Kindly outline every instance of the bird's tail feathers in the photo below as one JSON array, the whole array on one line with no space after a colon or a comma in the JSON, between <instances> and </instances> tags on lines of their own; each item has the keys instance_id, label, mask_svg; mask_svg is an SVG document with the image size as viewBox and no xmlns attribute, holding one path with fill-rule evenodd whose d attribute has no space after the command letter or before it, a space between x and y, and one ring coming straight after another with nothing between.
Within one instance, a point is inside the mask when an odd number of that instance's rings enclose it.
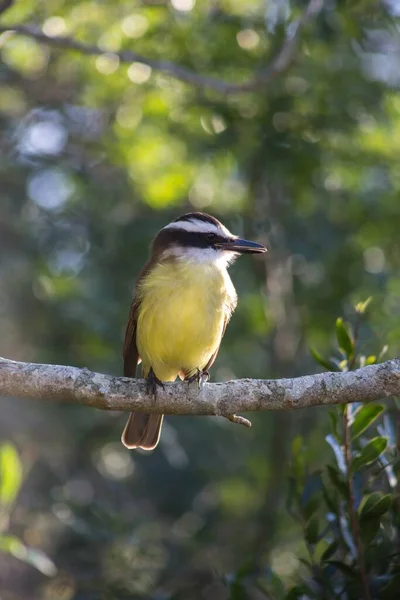
<instances>
[{"instance_id":1,"label":"bird's tail feathers","mask_svg":"<svg viewBox=\"0 0 400 600\"><path fill-rule=\"evenodd\" d=\"M137 412L138 413L131 413L129 417L121 438L122 443L129 449L141 448L145 450L153 450L157 445L159 441L163 419L163 415Z\"/></svg>"}]
</instances>

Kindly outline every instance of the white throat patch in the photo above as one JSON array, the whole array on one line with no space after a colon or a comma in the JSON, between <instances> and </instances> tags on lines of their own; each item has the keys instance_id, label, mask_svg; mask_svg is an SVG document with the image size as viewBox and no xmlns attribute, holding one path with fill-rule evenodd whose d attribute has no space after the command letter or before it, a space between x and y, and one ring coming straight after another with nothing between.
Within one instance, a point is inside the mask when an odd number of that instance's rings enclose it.
<instances>
[{"instance_id":1,"label":"white throat patch","mask_svg":"<svg viewBox=\"0 0 400 600\"><path fill-rule=\"evenodd\" d=\"M182 246L172 246L163 252L162 259L166 259L172 257L180 261L195 265L198 264L214 266L221 269L226 269L236 258L238 254L234 252L218 250L211 248L181 247Z\"/></svg>"}]
</instances>

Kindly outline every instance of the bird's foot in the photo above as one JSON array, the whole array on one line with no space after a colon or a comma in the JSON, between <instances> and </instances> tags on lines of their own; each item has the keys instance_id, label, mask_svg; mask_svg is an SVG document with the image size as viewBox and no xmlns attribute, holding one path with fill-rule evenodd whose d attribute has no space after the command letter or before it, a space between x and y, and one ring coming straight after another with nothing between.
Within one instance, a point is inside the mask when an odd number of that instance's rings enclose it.
<instances>
[{"instance_id":1,"label":"bird's foot","mask_svg":"<svg viewBox=\"0 0 400 600\"><path fill-rule=\"evenodd\" d=\"M157 396L157 387L162 387L164 390L164 385L162 381L156 377L156 376L152 368L150 368L150 370L146 379L146 389L148 394L152 396L153 396L155 400Z\"/></svg>"},{"instance_id":2,"label":"bird's foot","mask_svg":"<svg viewBox=\"0 0 400 600\"><path fill-rule=\"evenodd\" d=\"M198 384L198 389L201 390L206 382L209 380L210 376L208 371L204 370L197 369L196 373L190 377L185 380L189 383L188 384L192 383L196 381Z\"/></svg>"}]
</instances>

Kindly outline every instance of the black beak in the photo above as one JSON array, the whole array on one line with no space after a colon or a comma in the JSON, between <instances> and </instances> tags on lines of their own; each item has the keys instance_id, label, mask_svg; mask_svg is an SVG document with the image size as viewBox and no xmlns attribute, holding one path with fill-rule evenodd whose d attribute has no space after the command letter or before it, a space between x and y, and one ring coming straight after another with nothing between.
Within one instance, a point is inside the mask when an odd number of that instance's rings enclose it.
<instances>
[{"instance_id":1,"label":"black beak","mask_svg":"<svg viewBox=\"0 0 400 600\"><path fill-rule=\"evenodd\" d=\"M221 249L241 253L247 253L252 254L263 253L267 252L267 248L264 246L255 242L254 242L239 238L233 238L225 242L215 244L215 246Z\"/></svg>"}]
</instances>

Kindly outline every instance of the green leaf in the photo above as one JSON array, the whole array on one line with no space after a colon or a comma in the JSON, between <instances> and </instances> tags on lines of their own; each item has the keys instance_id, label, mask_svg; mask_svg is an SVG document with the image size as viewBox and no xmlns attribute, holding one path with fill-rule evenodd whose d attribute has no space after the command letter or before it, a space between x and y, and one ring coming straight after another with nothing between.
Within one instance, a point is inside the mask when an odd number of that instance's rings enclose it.
<instances>
[{"instance_id":1,"label":"green leaf","mask_svg":"<svg viewBox=\"0 0 400 600\"><path fill-rule=\"evenodd\" d=\"M230 585L229 588L229 596L230 600L245 600L246 597L245 588L242 582L234 580Z\"/></svg>"},{"instance_id":2,"label":"green leaf","mask_svg":"<svg viewBox=\"0 0 400 600\"><path fill-rule=\"evenodd\" d=\"M400 573L396 573L388 584L382 588L380 596L381 600L393 600L398 598L398 594L400 587Z\"/></svg>"},{"instance_id":3,"label":"green leaf","mask_svg":"<svg viewBox=\"0 0 400 600\"><path fill-rule=\"evenodd\" d=\"M273 597L274 598L283 598L284 592L284 587L283 583L281 579L274 570L267 566L263 571L263 575L262 579L259 579L260 589L261 590L266 593L267 598Z\"/></svg>"},{"instance_id":4,"label":"green leaf","mask_svg":"<svg viewBox=\"0 0 400 600\"><path fill-rule=\"evenodd\" d=\"M373 298L370 296L363 302L356 303L355 310L358 314L364 314L369 305L372 301Z\"/></svg>"},{"instance_id":5,"label":"green leaf","mask_svg":"<svg viewBox=\"0 0 400 600\"><path fill-rule=\"evenodd\" d=\"M243 565L238 568L235 573L235 581L241 580L242 579L246 577L253 572L254 572L254 564L251 560L247 560Z\"/></svg>"},{"instance_id":6,"label":"green leaf","mask_svg":"<svg viewBox=\"0 0 400 600\"><path fill-rule=\"evenodd\" d=\"M358 573L351 567L345 563L341 561L335 560L329 560L331 561L326 561L328 565L329 564L333 566L340 571L346 576L353 579L354 578L358 578Z\"/></svg>"},{"instance_id":7,"label":"green leaf","mask_svg":"<svg viewBox=\"0 0 400 600\"><path fill-rule=\"evenodd\" d=\"M383 413L384 409L383 405L372 404L368 404L363 406L355 413L355 417L352 426L352 439L355 439L361 435L367 428L371 426L378 417Z\"/></svg>"},{"instance_id":8,"label":"green leaf","mask_svg":"<svg viewBox=\"0 0 400 600\"><path fill-rule=\"evenodd\" d=\"M341 317L338 317L336 321L336 334L339 347L344 354L349 358L352 358L354 354L354 343L352 339L349 331L349 327L346 325Z\"/></svg>"},{"instance_id":9,"label":"green leaf","mask_svg":"<svg viewBox=\"0 0 400 600\"><path fill-rule=\"evenodd\" d=\"M379 518L389 510L391 506L392 502L392 498L390 494L383 495L379 492L375 492L363 497L359 509L359 513L362 520L365 520Z\"/></svg>"},{"instance_id":10,"label":"green leaf","mask_svg":"<svg viewBox=\"0 0 400 600\"><path fill-rule=\"evenodd\" d=\"M0 550L6 552L15 556L24 554L24 550L25 546L17 537L9 535L0 535Z\"/></svg>"},{"instance_id":11,"label":"green leaf","mask_svg":"<svg viewBox=\"0 0 400 600\"><path fill-rule=\"evenodd\" d=\"M335 540L333 540L324 551L321 556L321 561L327 561L334 555L338 548L338 542Z\"/></svg>"},{"instance_id":12,"label":"green leaf","mask_svg":"<svg viewBox=\"0 0 400 600\"><path fill-rule=\"evenodd\" d=\"M304 558L298 558L299 562L305 566L312 574L313 571L313 567L312 563L308 560Z\"/></svg>"},{"instance_id":13,"label":"green leaf","mask_svg":"<svg viewBox=\"0 0 400 600\"><path fill-rule=\"evenodd\" d=\"M323 482L323 497L328 508L332 513L336 514L338 510L337 503L337 496L335 490L333 490L333 494L328 493L332 490L328 490L327 486Z\"/></svg>"},{"instance_id":14,"label":"green leaf","mask_svg":"<svg viewBox=\"0 0 400 600\"><path fill-rule=\"evenodd\" d=\"M0 550L8 553L22 561L31 565L45 575L50 576L55 576L57 569L54 564L44 553L39 550L25 546L19 538L9 535L0 536Z\"/></svg>"},{"instance_id":15,"label":"green leaf","mask_svg":"<svg viewBox=\"0 0 400 600\"><path fill-rule=\"evenodd\" d=\"M344 453L342 446L333 435L329 434L324 438L331 447L334 453L336 459L337 465L341 473L346 474L346 464L345 460Z\"/></svg>"},{"instance_id":16,"label":"green leaf","mask_svg":"<svg viewBox=\"0 0 400 600\"><path fill-rule=\"evenodd\" d=\"M282 598L284 593L284 586L282 581L278 575L273 571L271 573L269 585L271 589L273 597L276 598Z\"/></svg>"},{"instance_id":17,"label":"green leaf","mask_svg":"<svg viewBox=\"0 0 400 600\"><path fill-rule=\"evenodd\" d=\"M371 464L375 462L384 451L386 448L388 441L386 437L375 437L367 443L361 451L359 455L353 460L352 464L352 468L353 472L355 472L366 466Z\"/></svg>"},{"instance_id":18,"label":"green leaf","mask_svg":"<svg viewBox=\"0 0 400 600\"><path fill-rule=\"evenodd\" d=\"M377 360L379 363L386 354L389 348L389 346L388 345L384 345L381 350L378 356Z\"/></svg>"},{"instance_id":19,"label":"green leaf","mask_svg":"<svg viewBox=\"0 0 400 600\"><path fill-rule=\"evenodd\" d=\"M337 368L334 362L328 359L323 358L316 350L311 347L310 351L315 361L325 368L329 371L337 371Z\"/></svg>"},{"instance_id":20,"label":"green leaf","mask_svg":"<svg viewBox=\"0 0 400 600\"><path fill-rule=\"evenodd\" d=\"M303 448L303 438L299 435L294 438L294 439L292 443L292 453L294 457L298 456L301 452Z\"/></svg>"},{"instance_id":21,"label":"green leaf","mask_svg":"<svg viewBox=\"0 0 400 600\"><path fill-rule=\"evenodd\" d=\"M288 488L286 500L286 509L288 513L294 516L293 512L293 508L299 503L299 495L297 483L295 477L289 475L288 480Z\"/></svg>"},{"instance_id":22,"label":"green leaf","mask_svg":"<svg viewBox=\"0 0 400 600\"><path fill-rule=\"evenodd\" d=\"M348 489L347 485L340 476L337 469L331 465L327 465L327 473L332 484L340 493L344 497L348 500Z\"/></svg>"},{"instance_id":23,"label":"green leaf","mask_svg":"<svg viewBox=\"0 0 400 600\"><path fill-rule=\"evenodd\" d=\"M300 600L300 599L308 597L307 595L309 592L308 588L304 585L300 584L301 585L296 585L295 587L291 588L287 595L285 596L285 600Z\"/></svg>"},{"instance_id":24,"label":"green leaf","mask_svg":"<svg viewBox=\"0 0 400 600\"><path fill-rule=\"evenodd\" d=\"M0 505L6 507L12 504L18 494L22 481L22 466L18 454L13 445L6 443L0 446Z\"/></svg>"},{"instance_id":25,"label":"green leaf","mask_svg":"<svg viewBox=\"0 0 400 600\"><path fill-rule=\"evenodd\" d=\"M371 543L378 533L380 528L380 518L374 518L363 521L365 520L360 520L360 529L363 545L367 545Z\"/></svg>"},{"instance_id":26,"label":"green leaf","mask_svg":"<svg viewBox=\"0 0 400 600\"><path fill-rule=\"evenodd\" d=\"M303 509L303 513L304 515L307 520L311 518L311 517L316 511L319 507L321 503L322 499L320 494L316 494L308 501Z\"/></svg>"},{"instance_id":27,"label":"green leaf","mask_svg":"<svg viewBox=\"0 0 400 600\"><path fill-rule=\"evenodd\" d=\"M340 439L338 427L338 413L336 409L333 409L329 411L329 417L331 422L331 426L332 432L335 437L339 442L341 440Z\"/></svg>"},{"instance_id":28,"label":"green leaf","mask_svg":"<svg viewBox=\"0 0 400 600\"><path fill-rule=\"evenodd\" d=\"M365 361L365 366L372 365L377 363L377 357L375 355L371 355L367 357Z\"/></svg>"},{"instance_id":29,"label":"green leaf","mask_svg":"<svg viewBox=\"0 0 400 600\"><path fill-rule=\"evenodd\" d=\"M317 519L315 518L311 518L306 525L305 530L305 537L308 544L314 544L317 542L318 538L319 524Z\"/></svg>"}]
</instances>

